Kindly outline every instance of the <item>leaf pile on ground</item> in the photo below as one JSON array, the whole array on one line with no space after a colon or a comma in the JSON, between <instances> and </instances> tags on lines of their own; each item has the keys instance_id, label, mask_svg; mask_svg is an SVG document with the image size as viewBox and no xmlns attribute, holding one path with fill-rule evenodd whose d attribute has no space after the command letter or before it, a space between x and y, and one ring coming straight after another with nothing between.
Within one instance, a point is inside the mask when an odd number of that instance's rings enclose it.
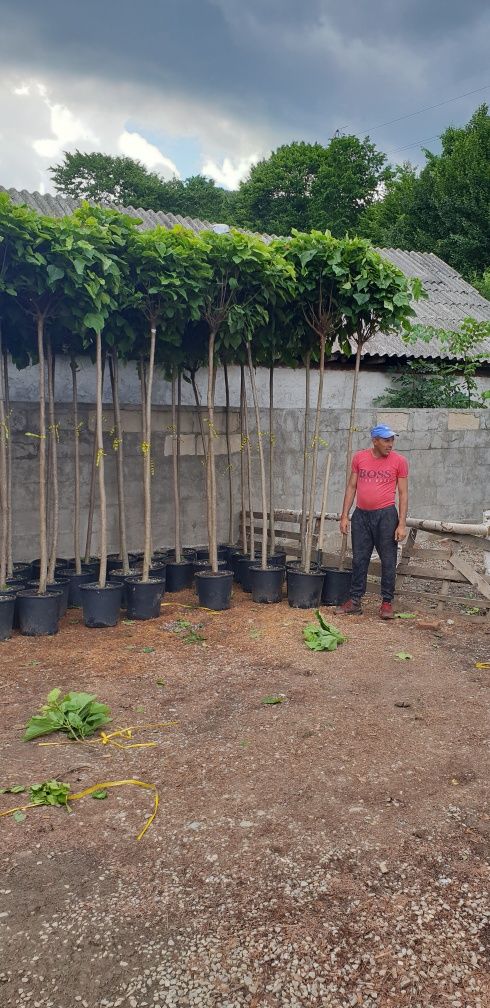
<instances>
[{"instance_id":1,"label":"leaf pile on ground","mask_svg":"<svg viewBox=\"0 0 490 1008\"><path fill-rule=\"evenodd\" d=\"M303 630L303 637L308 648L317 651L332 651L336 650L339 644L343 643L346 639L338 629L324 620L319 610L315 610L318 623L312 623L307 625Z\"/></svg>"},{"instance_id":2,"label":"leaf pile on ground","mask_svg":"<svg viewBox=\"0 0 490 1008\"><path fill-rule=\"evenodd\" d=\"M77 741L91 736L99 728L110 722L110 710L108 706L98 701L95 695L87 693L70 691L62 697L60 688L55 688L48 693L45 704L41 706L39 714L33 716L27 723L24 735L24 742L58 731L64 732Z\"/></svg>"}]
</instances>

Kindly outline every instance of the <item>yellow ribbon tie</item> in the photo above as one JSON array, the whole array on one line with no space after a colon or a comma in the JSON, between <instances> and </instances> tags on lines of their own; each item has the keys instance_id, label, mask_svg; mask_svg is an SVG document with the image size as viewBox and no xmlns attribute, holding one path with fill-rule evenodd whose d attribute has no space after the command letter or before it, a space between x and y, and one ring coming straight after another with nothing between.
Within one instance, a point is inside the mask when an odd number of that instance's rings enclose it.
<instances>
[{"instance_id":1,"label":"yellow ribbon tie","mask_svg":"<svg viewBox=\"0 0 490 1008\"><path fill-rule=\"evenodd\" d=\"M140 841L156 817L159 805L159 795L155 785L135 779L125 779L127 780L111 781L99 783L74 794L67 796L67 802L81 799L103 789L113 788L128 785L137 786L154 792L154 797L153 810L145 823L144 827L136 837L136 841ZM50 807L48 806L42 806L38 803L29 803L25 805L13 808L0 812L0 817L8 816L20 811L22 812L35 807Z\"/></svg>"}]
</instances>

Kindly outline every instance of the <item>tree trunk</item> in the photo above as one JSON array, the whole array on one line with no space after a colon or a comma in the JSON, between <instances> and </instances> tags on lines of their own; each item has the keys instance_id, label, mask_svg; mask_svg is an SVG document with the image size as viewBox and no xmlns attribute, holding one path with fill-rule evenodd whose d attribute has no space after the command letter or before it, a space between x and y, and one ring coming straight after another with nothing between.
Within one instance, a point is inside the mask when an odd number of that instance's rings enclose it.
<instances>
[{"instance_id":1,"label":"tree trunk","mask_svg":"<svg viewBox=\"0 0 490 1008\"><path fill-rule=\"evenodd\" d=\"M49 433L51 450L52 519L52 535L47 577L49 582L54 581L58 545L59 523L59 492L58 469L58 454L57 450L58 440L58 431L55 413L55 358L52 351L52 343L49 333L46 340L47 360Z\"/></svg>"},{"instance_id":2,"label":"tree trunk","mask_svg":"<svg viewBox=\"0 0 490 1008\"><path fill-rule=\"evenodd\" d=\"M1 524L0 559L0 590L5 585L7 574L8 552L8 479L7 444L7 429L4 396L4 360L2 344L1 321L0 324L0 502Z\"/></svg>"},{"instance_id":3,"label":"tree trunk","mask_svg":"<svg viewBox=\"0 0 490 1008\"><path fill-rule=\"evenodd\" d=\"M208 353L208 391L207 400L209 433L207 463L207 500L209 543L209 559L213 574L218 572L216 520L216 486L214 440L215 433L214 418L214 359L215 333L211 332L209 336Z\"/></svg>"},{"instance_id":4,"label":"tree trunk","mask_svg":"<svg viewBox=\"0 0 490 1008\"><path fill-rule=\"evenodd\" d=\"M274 364L269 367L269 439L270 443L269 458L269 548L271 556L275 553L276 545L275 530L274 507L274 419L273 411L274 409Z\"/></svg>"},{"instance_id":5,"label":"tree trunk","mask_svg":"<svg viewBox=\"0 0 490 1008\"><path fill-rule=\"evenodd\" d=\"M229 506L228 519L228 538L227 540L230 545L233 541L234 523L234 501L232 471L231 446L230 427L230 398L228 368L226 361L223 364L225 387L225 427L226 435L227 457L228 491L228 502Z\"/></svg>"},{"instance_id":6,"label":"tree trunk","mask_svg":"<svg viewBox=\"0 0 490 1008\"><path fill-rule=\"evenodd\" d=\"M267 547L268 531L266 514L267 512L266 473L260 421L260 414L257 390L252 358L250 341L247 341L247 350L248 364L254 404L258 441L258 447L260 472L262 510L262 531L261 564L262 570L267 570Z\"/></svg>"},{"instance_id":7,"label":"tree trunk","mask_svg":"<svg viewBox=\"0 0 490 1008\"><path fill-rule=\"evenodd\" d=\"M321 554L323 550L325 519L327 504L331 462L331 453L329 452L327 456L324 477L323 489L321 505L319 529L317 548L320 562L322 561Z\"/></svg>"},{"instance_id":8,"label":"tree trunk","mask_svg":"<svg viewBox=\"0 0 490 1008\"><path fill-rule=\"evenodd\" d=\"M80 458L78 408L77 367L76 359L72 356L70 364L72 375L73 428L74 438L74 552L75 570L76 574L81 574L82 570L81 566L80 545Z\"/></svg>"},{"instance_id":9,"label":"tree trunk","mask_svg":"<svg viewBox=\"0 0 490 1008\"><path fill-rule=\"evenodd\" d=\"M96 424L97 446L96 465L98 469L99 485L100 529L100 554L99 587L102 589L106 587L107 565L107 513L105 483L105 474L103 440L103 377L101 333L97 331L96 338L96 380L97 384L96 399Z\"/></svg>"},{"instance_id":10,"label":"tree trunk","mask_svg":"<svg viewBox=\"0 0 490 1008\"><path fill-rule=\"evenodd\" d=\"M181 537L180 514L180 496L179 473L179 436L180 434L176 392L177 380L173 371L171 384L172 400L172 455L173 477L174 509L175 556L176 562L180 564L181 558Z\"/></svg>"},{"instance_id":11,"label":"tree trunk","mask_svg":"<svg viewBox=\"0 0 490 1008\"><path fill-rule=\"evenodd\" d=\"M205 464L207 461L207 455L206 438L204 428L201 403L195 377L195 372L191 372L191 380L197 411L199 425L203 448L204 458Z\"/></svg>"},{"instance_id":12,"label":"tree trunk","mask_svg":"<svg viewBox=\"0 0 490 1008\"><path fill-rule=\"evenodd\" d=\"M242 545L243 553L247 555L248 544L248 540L246 524L246 502L245 495L246 473L246 462L244 452L245 444L244 440L245 412L245 377L244 366L240 365L241 376L240 387L240 464L241 486L241 511L242 533ZM250 519L252 522L252 515Z\"/></svg>"},{"instance_id":13,"label":"tree trunk","mask_svg":"<svg viewBox=\"0 0 490 1008\"><path fill-rule=\"evenodd\" d=\"M360 366L362 345L358 337L356 352L355 368L354 372L350 414L348 441L346 455L346 486L350 477L352 448L356 407ZM340 570L344 569L347 548L348 536L343 535L341 544L339 568Z\"/></svg>"},{"instance_id":14,"label":"tree trunk","mask_svg":"<svg viewBox=\"0 0 490 1008\"><path fill-rule=\"evenodd\" d=\"M7 462L6 497L7 523L7 576L12 576L13 572L13 554L12 531L12 435L10 417L10 403L9 388L8 365L8 352L4 346L3 351L4 398L5 406L5 425Z\"/></svg>"},{"instance_id":15,"label":"tree trunk","mask_svg":"<svg viewBox=\"0 0 490 1008\"><path fill-rule=\"evenodd\" d=\"M91 478L89 498L89 505L87 525L86 546L84 559L87 564L91 558L93 522L95 507L95 493L97 470L97 460L98 456L97 439L97 430L95 426L94 433ZM105 353L102 358L102 370L101 385L103 390L104 375L105 367Z\"/></svg>"},{"instance_id":16,"label":"tree trunk","mask_svg":"<svg viewBox=\"0 0 490 1008\"><path fill-rule=\"evenodd\" d=\"M310 398L310 377L311 351L306 355L305 364L305 404L304 427L303 450L303 471L302 494L302 513L300 529L301 561L301 567L305 570L306 556L307 505L308 491L309 449Z\"/></svg>"},{"instance_id":17,"label":"tree trunk","mask_svg":"<svg viewBox=\"0 0 490 1008\"><path fill-rule=\"evenodd\" d=\"M118 500L119 534L119 557L123 564L123 574L129 574L129 568L125 505L123 432L121 420L119 392L118 358L116 348L113 346L109 360L109 366L114 412L114 418L117 486Z\"/></svg>"},{"instance_id":18,"label":"tree trunk","mask_svg":"<svg viewBox=\"0 0 490 1008\"><path fill-rule=\"evenodd\" d=\"M44 317L40 314L37 319L37 336L39 367L39 516L40 552L39 594L43 596L46 592L48 559L47 554L46 501L46 439L45 366L44 343Z\"/></svg>"},{"instance_id":19,"label":"tree trunk","mask_svg":"<svg viewBox=\"0 0 490 1008\"><path fill-rule=\"evenodd\" d=\"M145 420L145 436L146 448L144 452L144 555L142 581L148 582L152 551L152 521L151 498L151 452L152 418L151 414L152 404L152 393L156 339L156 329L153 324L150 331L150 349L147 384L145 392L146 403Z\"/></svg>"},{"instance_id":20,"label":"tree trunk","mask_svg":"<svg viewBox=\"0 0 490 1008\"><path fill-rule=\"evenodd\" d=\"M250 534L249 553L250 559L255 559L255 530L253 512L253 480L252 465L251 446L249 433L248 410L246 388L245 384L244 393L244 421L247 461L248 505L249 503L250 527Z\"/></svg>"},{"instance_id":21,"label":"tree trunk","mask_svg":"<svg viewBox=\"0 0 490 1008\"><path fill-rule=\"evenodd\" d=\"M318 461L320 423L323 395L324 370L325 356L325 335L320 338L320 353L318 393L315 420L314 436L312 450L312 458L310 491L308 509L309 518L307 527L306 542L306 552L304 569L306 573L310 573L311 561L311 554L314 524L316 484Z\"/></svg>"}]
</instances>

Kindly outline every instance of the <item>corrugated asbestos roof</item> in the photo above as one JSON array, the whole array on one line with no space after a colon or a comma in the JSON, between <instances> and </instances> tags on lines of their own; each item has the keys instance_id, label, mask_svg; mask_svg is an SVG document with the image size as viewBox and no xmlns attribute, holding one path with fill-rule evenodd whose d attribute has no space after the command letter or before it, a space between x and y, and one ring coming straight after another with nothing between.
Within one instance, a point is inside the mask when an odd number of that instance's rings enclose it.
<instances>
[{"instance_id":1,"label":"corrugated asbestos roof","mask_svg":"<svg viewBox=\"0 0 490 1008\"><path fill-rule=\"evenodd\" d=\"M479 321L490 321L490 302L484 298L454 270L432 253L411 252L395 249L379 249L380 253L410 277L419 277L429 297L415 304L416 320L420 324L453 330L457 329L462 320L470 316ZM420 341L407 347L399 336L379 333L369 341L362 354L367 357L378 357L447 358L447 354L442 354L437 339L427 343ZM68 197L45 195L12 189L6 190L0 185L0 191L7 192L14 204L25 205L42 214L54 217L62 217L70 214L79 206L81 201ZM163 212L116 206L118 210L141 221L141 228L147 230L158 225L169 229L178 224L196 233L214 227L211 222ZM484 340L480 346L480 352L484 354L486 361L490 361L490 340ZM259 235L266 242L271 241L273 236Z\"/></svg>"}]
</instances>

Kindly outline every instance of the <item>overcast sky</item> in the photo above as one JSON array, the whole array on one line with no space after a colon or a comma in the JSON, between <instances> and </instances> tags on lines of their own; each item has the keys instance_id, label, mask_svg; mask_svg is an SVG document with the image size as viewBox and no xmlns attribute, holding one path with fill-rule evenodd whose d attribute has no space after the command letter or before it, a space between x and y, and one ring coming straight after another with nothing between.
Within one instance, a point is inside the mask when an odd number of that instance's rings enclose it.
<instances>
[{"instance_id":1,"label":"overcast sky","mask_svg":"<svg viewBox=\"0 0 490 1008\"><path fill-rule=\"evenodd\" d=\"M53 192L48 167L61 159L63 150L96 150L133 156L166 177L203 173L233 189L253 162L281 144L302 139L326 143L337 129L371 137L392 161L421 162L420 141L437 150L436 137L447 124L463 125L479 103L490 100L490 88L386 127L382 123L490 84L490 4L485 0L183 0L42 0L2 0L0 46L0 185Z\"/></svg>"}]
</instances>

